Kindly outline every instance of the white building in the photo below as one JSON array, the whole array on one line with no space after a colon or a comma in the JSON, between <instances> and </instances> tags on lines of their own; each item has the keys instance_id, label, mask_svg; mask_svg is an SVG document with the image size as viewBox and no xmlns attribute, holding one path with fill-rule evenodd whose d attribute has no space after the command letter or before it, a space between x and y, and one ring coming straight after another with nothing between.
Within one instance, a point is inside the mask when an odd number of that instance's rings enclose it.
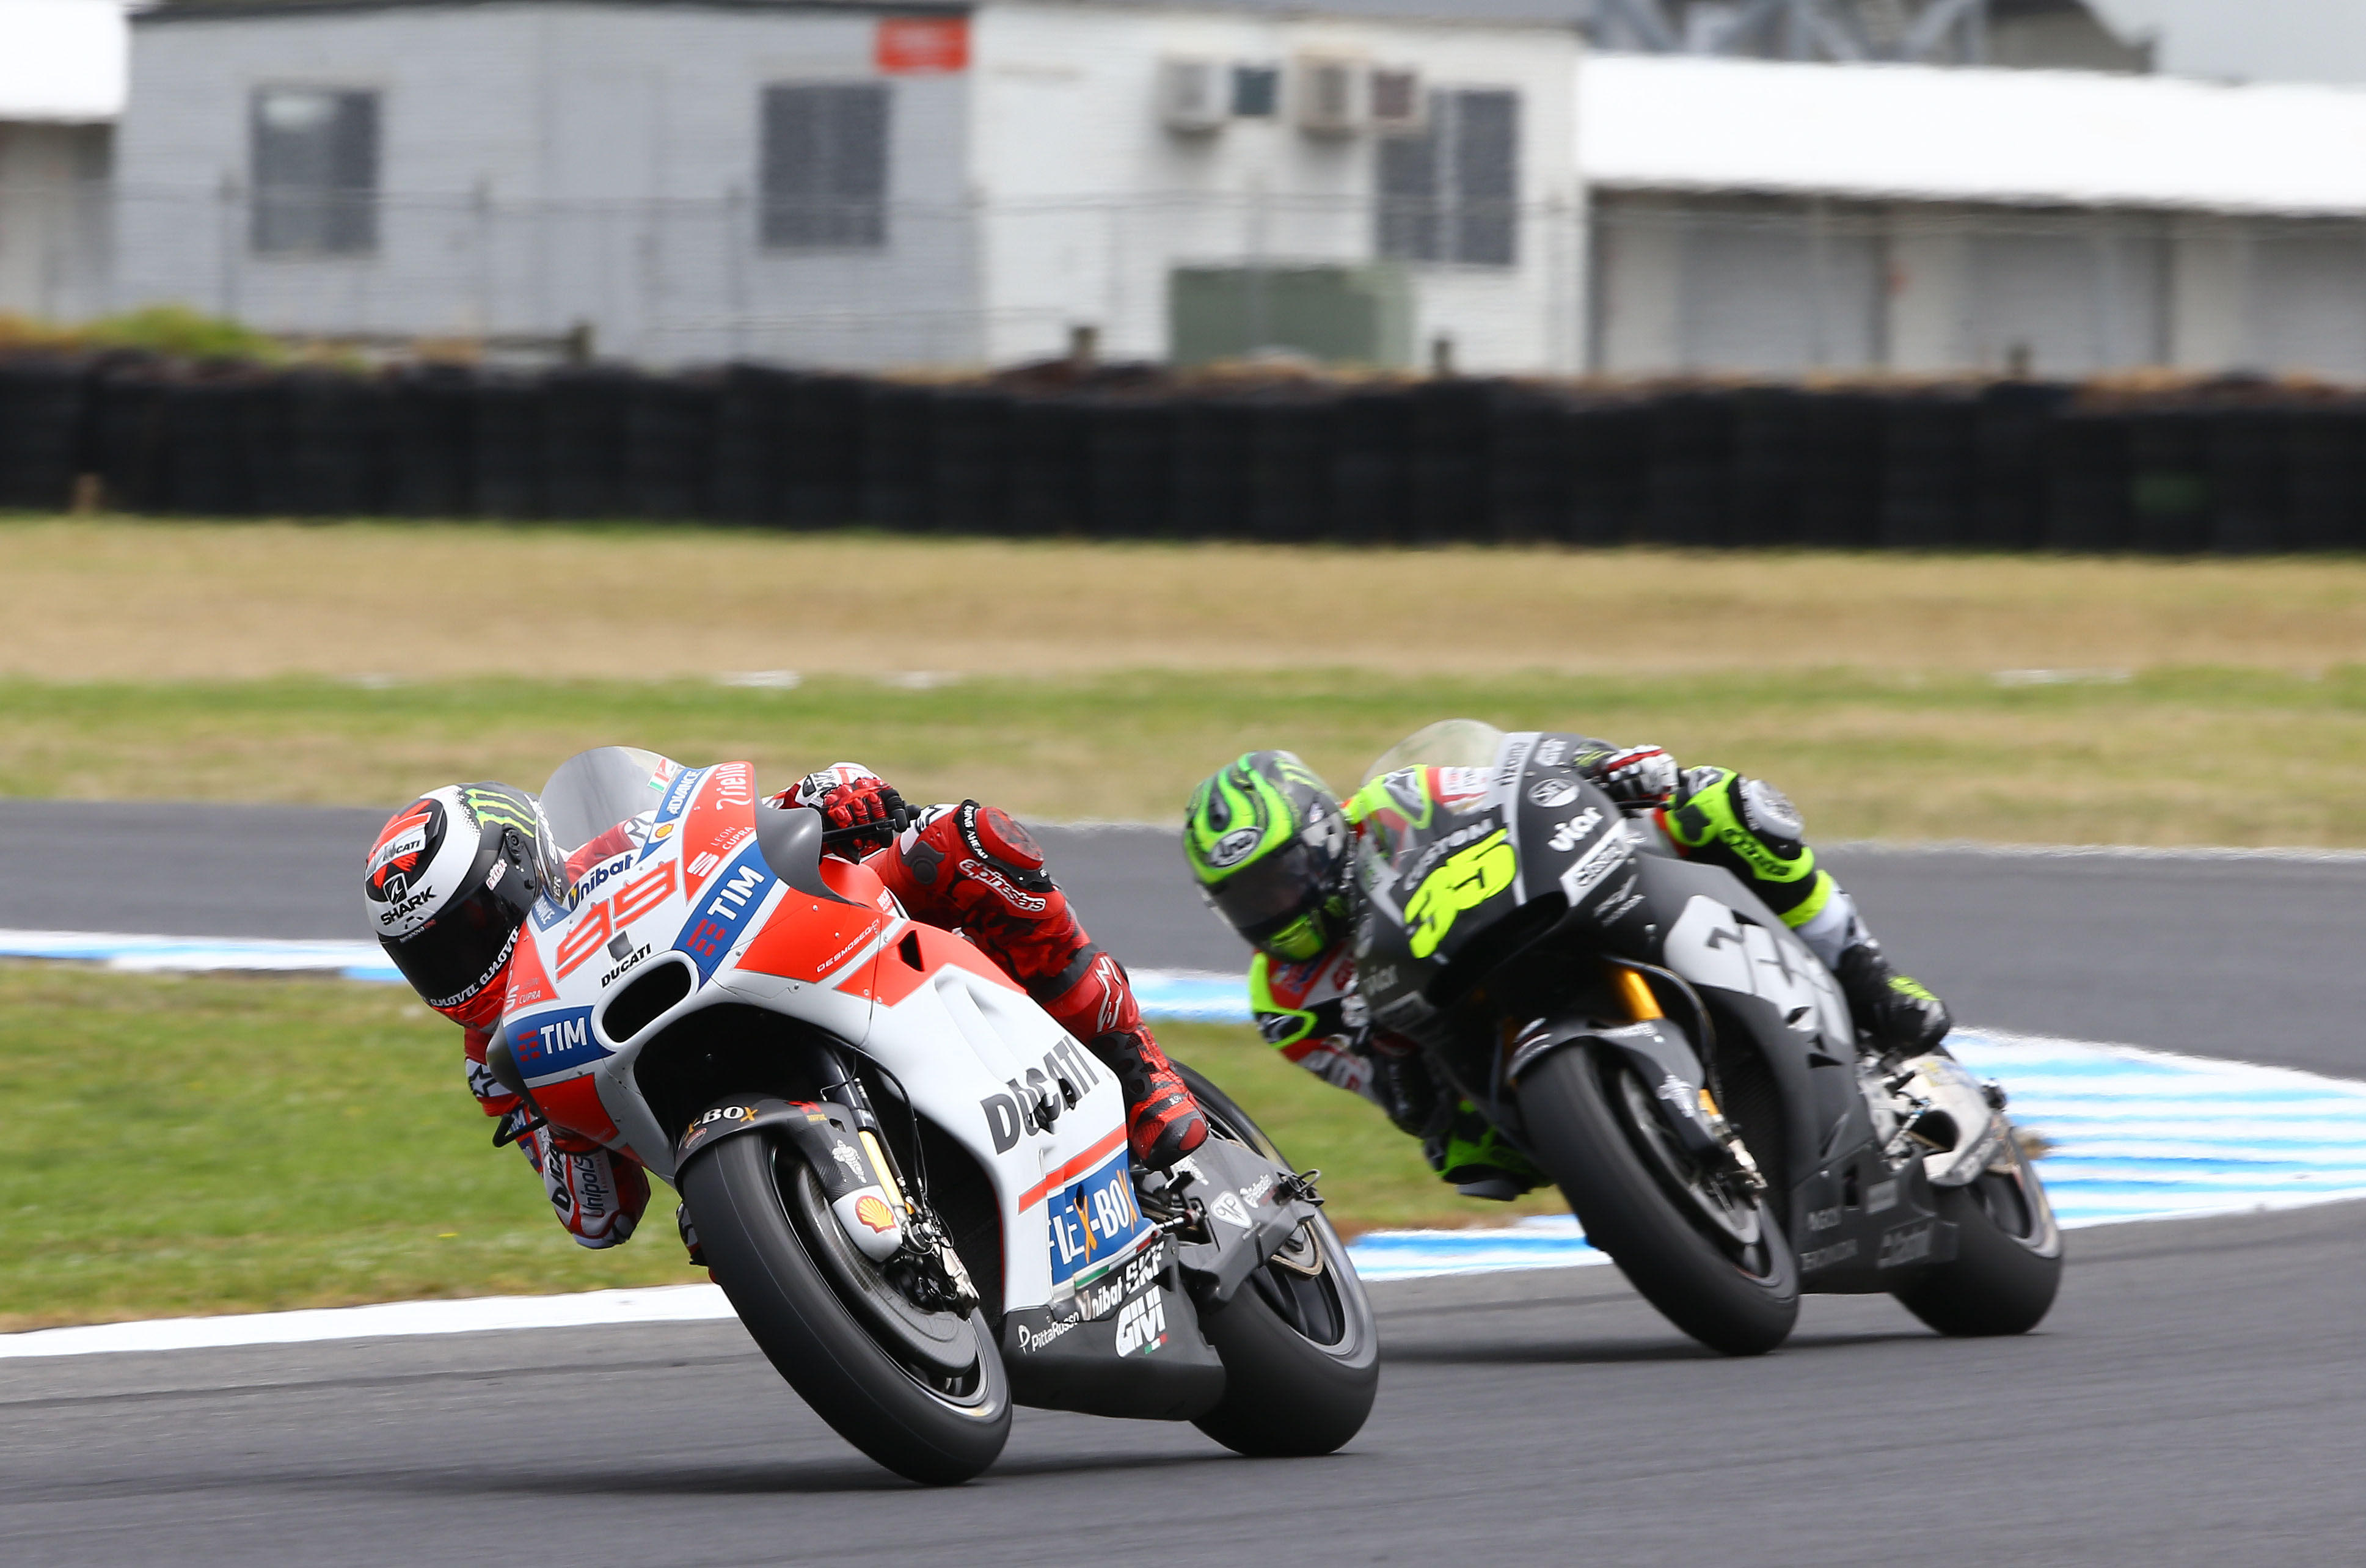
<instances>
[{"instance_id":1,"label":"white building","mask_svg":"<svg viewBox=\"0 0 2366 1568\"><path fill-rule=\"evenodd\" d=\"M2326 87L2222 85L2162 77L1594 55L1580 74L1580 153L1592 192L1596 259L1592 365L1609 373L2031 370L2058 377L2134 367L2304 373L2366 381L2366 91Z\"/></svg>"},{"instance_id":2,"label":"white building","mask_svg":"<svg viewBox=\"0 0 2366 1568\"><path fill-rule=\"evenodd\" d=\"M1527 16L1482 23L1280 13L1281 0L989 0L925 8L843 0L209 0L143 13L133 27L130 107L118 135L112 308L173 299L291 333L552 340L587 323L601 352L663 365L741 355L858 367L1001 364L1058 353L1087 328L1105 356L1194 359L1272 346L1386 364L1424 363L1442 339L1465 369L1623 374L2084 373L2150 366L2366 378L2366 90L2220 84L2131 73L2142 52L2100 27L2135 1L1996 0L1988 45L2018 60L2088 60L2114 70L1983 70L1583 52L1569 0L1319 0L1329 9ZM0 6L107 6L109 0L0 0ZM1679 6L1688 22L1751 10Z\"/></svg>"},{"instance_id":3,"label":"white building","mask_svg":"<svg viewBox=\"0 0 2366 1568\"><path fill-rule=\"evenodd\" d=\"M106 292L107 175L113 122L124 106L126 39L122 11L114 0L0 0L0 312L40 319L72 319L94 313Z\"/></svg>"},{"instance_id":4,"label":"white building","mask_svg":"<svg viewBox=\"0 0 2366 1568\"><path fill-rule=\"evenodd\" d=\"M1573 371L1583 362L1582 194L1572 161L1576 35L1566 27L1430 24L1018 0L920 8L850 4L365 2L168 6L135 18L130 109L118 137L117 305L180 299L279 331L405 335L557 334L589 321L601 350L662 364L742 355L855 365L1001 363L1063 351L1080 327L1111 357L1201 356L1279 344L1347 358L1406 362L1442 337L1472 367Z\"/></svg>"}]
</instances>

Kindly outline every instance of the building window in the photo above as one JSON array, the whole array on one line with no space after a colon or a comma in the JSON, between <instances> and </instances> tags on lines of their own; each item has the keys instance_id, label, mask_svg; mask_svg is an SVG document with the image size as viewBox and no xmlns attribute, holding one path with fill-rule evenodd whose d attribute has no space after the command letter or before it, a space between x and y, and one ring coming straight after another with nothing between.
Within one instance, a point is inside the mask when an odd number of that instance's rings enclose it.
<instances>
[{"instance_id":1,"label":"building window","mask_svg":"<svg viewBox=\"0 0 2366 1568\"><path fill-rule=\"evenodd\" d=\"M760 242L766 248L876 248L885 245L889 103L887 86L877 84L776 85L762 90Z\"/></svg>"},{"instance_id":2,"label":"building window","mask_svg":"<svg viewBox=\"0 0 2366 1568\"><path fill-rule=\"evenodd\" d=\"M1276 66L1242 64L1234 66L1232 73L1231 114L1238 118L1271 118L1278 114L1279 71Z\"/></svg>"},{"instance_id":3,"label":"building window","mask_svg":"<svg viewBox=\"0 0 2366 1568\"><path fill-rule=\"evenodd\" d=\"M1431 94L1427 127L1422 133L1380 139L1376 249L1381 256L1417 261L1510 266L1517 261L1518 95L1508 90L1455 90Z\"/></svg>"},{"instance_id":4,"label":"building window","mask_svg":"<svg viewBox=\"0 0 2366 1568\"><path fill-rule=\"evenodd\" d=\"M257 254L335 256L369 254L376 250L378 168L378 101L377 93L307 87L267 87L254 94L251 136L253 189L252 245Z\"/></svg>"}]
</instances>

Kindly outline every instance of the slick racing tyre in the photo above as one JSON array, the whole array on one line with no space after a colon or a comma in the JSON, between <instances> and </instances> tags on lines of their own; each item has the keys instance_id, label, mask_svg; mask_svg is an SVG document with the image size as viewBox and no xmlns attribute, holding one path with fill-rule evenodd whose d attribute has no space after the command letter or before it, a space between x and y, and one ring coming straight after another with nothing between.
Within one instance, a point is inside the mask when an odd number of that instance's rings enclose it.
<instances>
[{"instance_id":1,"label":"slick racing tyre","mask_svg":"<svg viewBox=\"0 0 2366 1568\"><path fill-rule=\"evenodd\" d=\"M1797 1321L1798 1287L1797 1261L1771 1209L1703 1168L1667 1132L1654 1112L1652 1092L1632 1066L1614 1054L1574 1047L1556 1052L1525 1072L1516 1089L1533 1156L1559 1185L1591 1243L1607 1252L1633 1286L1676 1326L1709 1348L1729 1355L1763 1354L1783 1342Z\"/></svg>"},{"instance_id":2,"label":"slick racing tyre","mask_svg":"<svg viewBox=\"0 0 2366 1568\"><path fill-rule=\"evenodd\" d=\"M1333 1452L1354 1438L1365 1423L1376 1397L1379 1377L1376 1330L1369 1304L1342 1242L1326 1220L1317 1215L1279 1253L1248 1278L1223 1307L1202 1307L1200 1325L1226 1368L1225 1392L1217 1405L1193 1421L1204 1433L1234 1451L1255 1457L1309 1456ZM1248 1115L1204 1077L1178 1064L1179 1070L1211 1123L1211 1135L1229 1137L1279 1161L1280 1155Z\"/></svg>"},{"instance_id":3,"label":"slick racing tyre","mask_svg":"<svg viewBox=\"0 0 2366 1568\"><path fill-rule=\"evenodd\" d=\"M2062 1237L2039 1179L2016 1141L2008 1138L2007 1169L1988 1169L1968 1185L1934 1190L1938 1217L1956 1226L1956 1256L1952 1261L1934 1267L1895 1294L1900 1303L1929 1326L1949 1337L2017 1335L2033 1329L2048 1313L2058 1288L2063 1262Z\"/></svg>"},{"instance_id":4,"label":"slick racing tyre","mask_svg":"<svg viewBox=\"0 0 2366 1568\"><path fill-rule=\"evenodd\" d=\"M712 1145L681 1172L682 1191L706 1261L743 1324L782 1375L829 1426L878 1463L918 1483L952 1485L982 1472L1002 1451L1012 1417L1008 1379L984 1314L928 1313L911 1305L837 1229L813 1176L797 1155L759 1135L742 1135Z\"/></svg>"}]
</instances>

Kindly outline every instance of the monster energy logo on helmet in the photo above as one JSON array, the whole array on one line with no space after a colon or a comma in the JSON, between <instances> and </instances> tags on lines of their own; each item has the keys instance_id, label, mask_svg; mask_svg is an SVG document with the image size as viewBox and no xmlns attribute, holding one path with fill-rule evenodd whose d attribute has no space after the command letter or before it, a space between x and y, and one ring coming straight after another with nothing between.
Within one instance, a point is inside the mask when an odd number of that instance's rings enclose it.
<instances>
[{"instance_id":1,"label":"monster energy logo on helmet","mask_svg":"<svg viewBox=\"0 0 2366 1568\"><path fill-rule=\"evenodd\" d=\"M519 792L507 786L494 784L471 784L460 785L460 796L468 810L479 825L489 822L515 828L531 842L538 833L538 824L532 804Z\"/></svg>"}]
</instances>

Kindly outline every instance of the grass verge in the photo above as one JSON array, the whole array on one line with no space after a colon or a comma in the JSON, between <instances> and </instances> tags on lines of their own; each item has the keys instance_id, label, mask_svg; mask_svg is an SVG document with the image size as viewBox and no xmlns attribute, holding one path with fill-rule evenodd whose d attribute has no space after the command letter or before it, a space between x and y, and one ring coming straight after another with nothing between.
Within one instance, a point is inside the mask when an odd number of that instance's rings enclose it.
<instances>
[{"instance_id":1,"label":"grass verge","mask_svg":"<svg viewBox=\"0 0 2366 1568\"><path fill-rule=\"evenodd\" d=\"M1378 675L1348 670L1208 673L1147 671L1090 678L983 678L918 689L852 676L816 678L790 691L735 690L708 682L477 681L370 689L315 679L175 684L0 682L0 795L391 805L443 782L495 776L535 788L556 763L587 745L629 740L693 762L749 757L777 784L841 758L872 762L916 800L980 797L1044 819L1172 820L1195 780L1249 747L1293 748L1343 787L1385 746L1433 718L1463 713L1512 728L1564 728L1666 744L1686 761L1719 761L1776 781L1800 801L1816 837L2159 844L2366 845L2366 665L2304 673L2238 668L2160 668L2112 682L2003 686L1987 676L1827 671L1705 673L1660 677L1512 672L1491 676Z\"/></svg>"},{"instance_id":2,"label":"grass verge","mask_svg":"<svg viewBox=\"0 0 2366 1568\"><path fill-rule=\"evenodd\" d=\"M1983 673L1999 669L2200 664L2298 670L2366 660L2366 558L2206 559L1466 547L1407 549L806 534L694 526L0 519L0 674L39 679L219 681L286 675L657 679L784 668L806 672L892 670L1080 677L1119 669L1428 671L1474 676L1523 669L1636 674L1842 667Z\"/></svg>"},{"instance_id":3,"label":"grass verge","mask_svg":"<svg viewBox=\"0 0 2366 1568\"><path fill-rule=\"evenodd\" d=\"M10 1107L20 1152L0 1173L0 1330L133 1318L695 1281L672 1233L670 1195L659 1190L642 1234L622 1248L595 1253L576 1247L552 1221L539 1184L514 1152L496 1150L460 1079L456 1032L397 988L284 977L151 976L61 965L0 963L0 1102ZM1334 1215L1351 1228L1418 1220L1461 1224L1502 1219L1504 1207L1460 1201L1434 1179L1414 1146L1367 1105L1281 1062L1246 1029L1200 1025L1163 1032L1177 1055L1208 1071L1264 1121L1295 1161L1322 1166Z\"/></svg>"}]
</instances>

